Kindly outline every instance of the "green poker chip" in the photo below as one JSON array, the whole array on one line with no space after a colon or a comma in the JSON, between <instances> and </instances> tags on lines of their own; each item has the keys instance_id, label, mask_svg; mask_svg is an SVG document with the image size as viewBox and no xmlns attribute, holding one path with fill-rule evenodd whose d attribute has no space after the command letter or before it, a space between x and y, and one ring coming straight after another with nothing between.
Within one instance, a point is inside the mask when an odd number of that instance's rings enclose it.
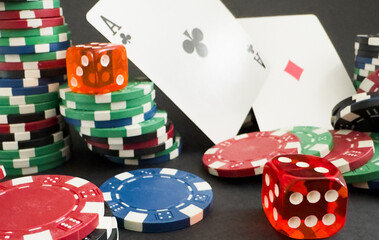
<instances>
[{"instance_id":1,"label":"green poker chip","mask_svg":"<svg viewBox=\"0 0 379 240\"><path fill-rule=\"evenodd\" d=\"M167 123L167 112L160 110L154 115L154 117L146 121L137 124L124 126L125 127L107 128L96 128L78 127L74 128L81 134L89 136L98 137L131 137L138 136L149 133L155 131Z\"/></svg>"},{"instance_id":2,"label":"green poker chip","mask_svg":"<svg viewBox=\"0 0 379 240\"><path fill-rule=\"evenodd\" d=\"M354 80L353 83L355 90L358 90L362 82L358 81L359 80Z\"/></svg>"},{"instance_id":3,"label":"green poker chip","mask_svg":"<svg viewBox=\"0 0 379 240\"><path fill-rule=\"evenodd\" d=\"M379 179L379 133L370 133L370 135L374 143L375 153L374 155L368 163L359 168L349 172L344 173L343 176L347 184L348 183L357 183L370 181L374 180Z\"/></svg>"},{"instance_id":4,"label":"green poker chip","mask_svg":"<svg viewBox=\"0 0 379 240\"><path fill-rule=\"evenodd\" d=\"M66 50L60 50L60 51L44 53L30 54L18 54L0 55L0 62L28 62L43 61L52 60L65 59L66 57Z\"/></svg>"},{"instance_id":5,"label":"green poker chip","mask_svg":"<svg viewBox=\"0 0 379 240\"><path fill-rule=\"evenodd\" d=\"M71 33L69 32L65 32L67 33L62 33L57 35L43 36L23 37L2 38L0 38L0 46L22 46L33 45L44 44L61 42L65 42L70 40L71 38Z\"/></svg>"},{"instance_id":6,"label":"green poker chip","mask_svg":"<svg viewBox=\"0 0 379 240\"><path fill-rule=\"evenodd\" d=\"M10 38L25 37L42 36L46 36L57 35L62 33L66 33L69 31L68 26L66 23L65 25L63 25L52 27L39 28L29 29L20 29L10 30L6 29L2 30L0 28L0 38Z\"/></svg>"},{"instance_id":7,"label":"green poker chip","mask_svg":"<svg viewBox=\"0 0 379 240\"><path fill-rule=\"evenodd\" d=\"M18 169L21 168L27 168L35 166L37 166L54 162L68 156L70 156L70 145L68 144L62 148L58 151L44 155L36 157L25 158L17 159L0 159L0 165L2 165L6 168Z\"/></svg>"},{"instance_id":8,"label":"green poker chip","mask_svg":"<svg viewBox=\"0 0 379 240\"><path fill-rule=\"evenodd\" d=\"M50 101L34 104L19 105L7 106L0 106L0 114L24 114L40 112L50 109L59 107L59 101L57 98L56 100Z\"/></svg>"},{"instance_id":9,"label":"green poker chip","mask_svg":"<svg viewBox=\"0 0 379 240\"><path fill-rule=\"evenodd\" d=\"M374 72L374 71L369 70L361 69L355 67L354 70L354 74L359 75L365 77L369 76L370 74Z\"/></svg>"},{"instance_id":10,"label":"green poker chip","mask_svg":"<svg viewBox=\"0 0 379 240\"><path fill-rule=\"evenodd\" d=\"M21 2L0 2L0 12L3 11L23 10L43 9L47 9L58 8L60 7L60 0L45 0L41 1L37 1Z\"/></svg>"},{"instance_id":11,"label":"green poker chip","mask_svg":"<svg viewBox=\"0 0 379 240\"><path fill-rule=\"evenodd\" d=\"M117 110L123 109L127 109L137 107L145 104L149 102L154 101L155 97L155 90L152 91L152 92L148 94L138 98L133 99L126 101L115 102L109 103L86 103L76 102L68 100L62 100L62 105L68 108L80 110L95 111Z\"/></svg>"},{"instance_id":12,"label":"green poker chip","mask_svg":"<svg viewBox=\"0 0 379 240\"><path fill-rule=\"evenodd\" d=\"M302 154L318 156L323 157L330 153L334 146L333 137L331 133L327 130L321 128L310 126L298 126L288 129L282 129L290 132L296 135L299 139L301 143Z\"/></svg>"},{"instance_id":13,"label":"green poker chip","mask_svg":"<svg viewBox=\"0 0 379 240\"><path fill-rule=\"evenodd\" d=\"M70 137L68 136L63 139L63 140L56 142L52 144L46 145L42 147L33 148L18 150L1 150L0 153L0 159L16 159L23 158L36 157L44 155L58 151L70 142Z\"/></svg>"},{"instance_id":14,"label":"green poker chip","mask_svg":"<svg viewBox=\"0 0 379 240\"><path fill-rule=\"evenodd\" d=\"M109 103L116 102L125 101L137 98L142 97L152 92L154 85L152 82L142 81L134 81L130 79L127 86L123 89L118 91L111 92L106 94L101 94L95 95L78 93L74 92L69 88L68 84L61 85L59 92L60 96L63 100L67 100L76 102L97 104L100 103Z\"/></svg>"},{"instance_id":15,"label":"green poker chip","mask_svg":"<svg viewBox=\"0 0 379 240\"><path fill-rule=\"evenodd\" d=\"M105 121L121 119L127 118L131 118L138 115L143 114L151 110L155 106L155 102L151 101L146 104L137 107L118 110L91 111L71 109L61 105L60 110L61 114L65 117L79 120L100 121Z\"/></svg>"},{"instance_id":16,"label":"green poker chip","mask_svg":"<svg viewBox=\"0 0 379 240\"><path fill-rule=\"evenodd\" d=\"M50 93L38 94L34 95L16 96L0 96L0 106L13 106L31 104L43 103L49 101L53 101L59 99L59 97L58 92L48 92Z\"/></svg>"}]
</instances>

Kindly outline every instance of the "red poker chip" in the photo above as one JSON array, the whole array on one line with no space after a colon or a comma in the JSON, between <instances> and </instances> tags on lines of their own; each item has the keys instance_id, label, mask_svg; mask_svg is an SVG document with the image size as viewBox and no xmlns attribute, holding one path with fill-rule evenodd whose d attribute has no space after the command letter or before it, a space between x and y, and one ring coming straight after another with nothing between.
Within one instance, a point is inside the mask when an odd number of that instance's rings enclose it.
<instances>
[{"instance_id":1,"label":"red poker chip","mask_svg":"<svg viewBox=\"0 0 379 240\"><path fill-rule=\"evenodd\" d=\"M59 59L57 60L51 60L36 62L20 62L22 63L13 62L7 63L9 62L0 62L0 70L35 70L44 69L57 68L61 68L66 66L66 60L64 59Z\"/></svg>"},{"instance_id":2,"label":"red poker chip","mask_svg":"<svg viewBox=\"0 0 379 240\"><path fill-rule=\"evenodd\" d=\"M95 146L101 148L113 150L124 150L141 149L154 147L164 143L169 139L173 138L174 134L174 125L170 123L170 126L167 132L163 135L145 142L134 143L128 144L107 144L95 142L96 141L86 140L86 141L93 146Z\"/></svg>"},{"instance_id":3,"label":"red poker chip","mask_svg":"<svg viewBox=\"0 0 379 240\"><path fill-rule=\"evenodd\" d=\"M45 128L56 124L61 121L61 117L53 116L55 117L53 117L38 121L24 123L10 124L0 124L0 133L7 133L26 132L33 131Z\"/></svg>"},{"instance_id":4,"label":"red poker chip","mask_svg":"<svg viewBox=\"0 0 379 240\"><path fill-rule=\"evenodd\" d=\"M1 194L0 195L0 203L1 207L0 216L0 235L5 239L18 239L39 240L43 239L68 240L79 240L83 239L96 229L99 223L99 217L104 215L104 198L99 188L87 180L76 177L56 175L39 175L19 178L0 183Z\"/></svg>"},{"instance_id":5,"label":"red poker chip","mask_svg":"<svg viewBox=\"0 0 379 240\"><path fill-rule=\"evenodd\" d=\"M0 14L0 20L4 20L23 19L44 18L56 17L63 16L63 13L62 8L55 8L53 9L45 9L25 10L5 11Z\"/></svg>"},{"instance_id":6,"label":"red poker chip","mask_svg":"<svg viewBox=\"0 0 379 240\"><path fill-rule=\"evenodd\" d=\"M53 18L40 18L32 19L12 20L4 20L0 21L0 29L27 29L34 28L49 27L61 25L65 24L64 17L55 17Z\"/></svg>"},{"instance_id":7,"label":"red poker chip","mask_svg":"<svg viewBox=\"0 0 379 240\"><path fill-rule=\"evenodd\" d=\"M379 92L379 69L378 69L372 73L366 78L365 78L359 86L357 93L368 92Z\"/></svg>"},{"instance_id":8,"label":"red poker chip","mask_svg":"<svg viewBox=\"0 0 379 240\"><path fill-rule=\"evenodd\" d=\"M5 169L3 165L0 165L0 180L6 177L6 173Z\"/></svg>"},{"instance_id":9,"label":"red poker chip","mask_svg":"<svg viewBox=\"0 0 379 240\"><path fill-rule=\"evenodd\" d=\"M203 163L210 174L221 177L247 177L262 174L263 168L266 162L278 155L289 154L297 154L301 152L301 145L297 136L291 133L284 131L268 131L264 132L256 132L240 135L220 143L207 150L204 154L203 159Z\"/></svg>"},{"instance_id":10,"label":"red poker chip","mask_svg":"<svg viewBox=\"0 0 379 240\"><path fill-rule=\"evenodd\" d=\"M333 134L334 147L330 153L324 157L326 159L333 163L340 171L342 173L348 172L356 169L366 164L374 155L375 150L373 141L371 137L365 133L352 130L331 130L332 136Z\"/></svg>"}]
</instances>

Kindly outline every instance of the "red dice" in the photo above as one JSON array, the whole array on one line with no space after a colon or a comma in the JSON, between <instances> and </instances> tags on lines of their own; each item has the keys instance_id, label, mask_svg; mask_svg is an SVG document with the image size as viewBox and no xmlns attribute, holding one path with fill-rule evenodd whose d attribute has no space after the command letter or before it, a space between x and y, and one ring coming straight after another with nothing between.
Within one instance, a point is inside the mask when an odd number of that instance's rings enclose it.
<instances>
[{"instance_id":1,"label":"red dice","mask_svg":"<svg viewBox=\"0 0 379 240\"><path fill-rule=\"evenodd\" d=\"M279 232L292 238L301 239L311 239L326 238L336 233L343 227L346 217L348 190L342 175L338 169L331 163L328 160L314 156L302 155L282 155L274 158L266 164L263 171L262 190L262 202L264 211L272 226Z\"/></svg>"},{"instance_id":2,"label":"red dice","mask_svg":"<svg viewBox=\"0 0 379 240\"><path fill-rule=\"evenodd\" d=\"M68 49L66 58L68 83L72 91L87 94L101 94L119 90L125 88L128 82L128 64L126 50L123 45L108 43L92 43L90 44L73 46Z\"/></svg>"}]
</instances>

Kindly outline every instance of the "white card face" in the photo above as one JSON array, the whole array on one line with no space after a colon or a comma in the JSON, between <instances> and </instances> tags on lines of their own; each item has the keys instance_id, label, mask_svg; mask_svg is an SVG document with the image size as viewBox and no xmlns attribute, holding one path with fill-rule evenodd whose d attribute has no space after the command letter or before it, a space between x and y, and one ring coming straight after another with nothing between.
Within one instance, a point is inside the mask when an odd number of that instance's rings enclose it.
<instances>
[{"instance_id":1,"label":"white card face","mask_svg":"<svg viewBox=\"0 0 379 240\"><path fill-rule=\"evenodd\" d=\"M352 83L335 49L317 17L313 15L300 15L296 16L267 17L238 19L240 23L251 36L256 40L268 59L270 59L271 71L253 106L254 112L261 131L294 126L316 126L328 129L332 128L330 121L332 108L340 101L355 93Z\"/></svg>"},{"instance_id":2,"label":"white card face","mask_svg":"<svg viewBox=\"0 0 379 240\"><path fill-rule=\"evenodd\" d=\"M149 77L212 141L216 143L235 136L240 128L265 79L268 72L268 65L266 60L253 42L224 5L218 0L101 0L87 13L87 20L111 42L126 44L129 59Z\"/></svg>"}]
</instances>

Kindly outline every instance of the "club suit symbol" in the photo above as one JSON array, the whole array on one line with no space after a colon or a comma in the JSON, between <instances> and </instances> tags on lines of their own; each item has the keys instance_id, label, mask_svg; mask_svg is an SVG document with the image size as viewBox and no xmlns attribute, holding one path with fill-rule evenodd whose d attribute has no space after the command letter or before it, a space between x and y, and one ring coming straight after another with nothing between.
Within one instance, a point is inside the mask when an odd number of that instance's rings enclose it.
<instances>
[{"instance_id":1,"label":"club suit symbol","mask_svg":"<svg viewBox=\"0 0 379 240\"><path fill-rule=\"evenodd\" d=\"M130 39L131 41L131 36L130 35L126 35L123 33L121 33L120 36L122 39L122 43L125 45L131 42Z\"/></svg>"},{"instance_id":2,"label":"club suit symbol","mask_svg":"<svg viewBox=\"0 0 379 240\"><path fill-rule=\"evenodd\" d=\"M208 55L208 50L207 46L203 43L201 42L204 38L203 32L199 29L198 28L194 28L192 31L192 37L187 30L183 34L189 38L183 42L183 48L188 54L192 54L196 49L196 51L199 56L204 58L205 57Z\"/></svg>"}]
</instances>

